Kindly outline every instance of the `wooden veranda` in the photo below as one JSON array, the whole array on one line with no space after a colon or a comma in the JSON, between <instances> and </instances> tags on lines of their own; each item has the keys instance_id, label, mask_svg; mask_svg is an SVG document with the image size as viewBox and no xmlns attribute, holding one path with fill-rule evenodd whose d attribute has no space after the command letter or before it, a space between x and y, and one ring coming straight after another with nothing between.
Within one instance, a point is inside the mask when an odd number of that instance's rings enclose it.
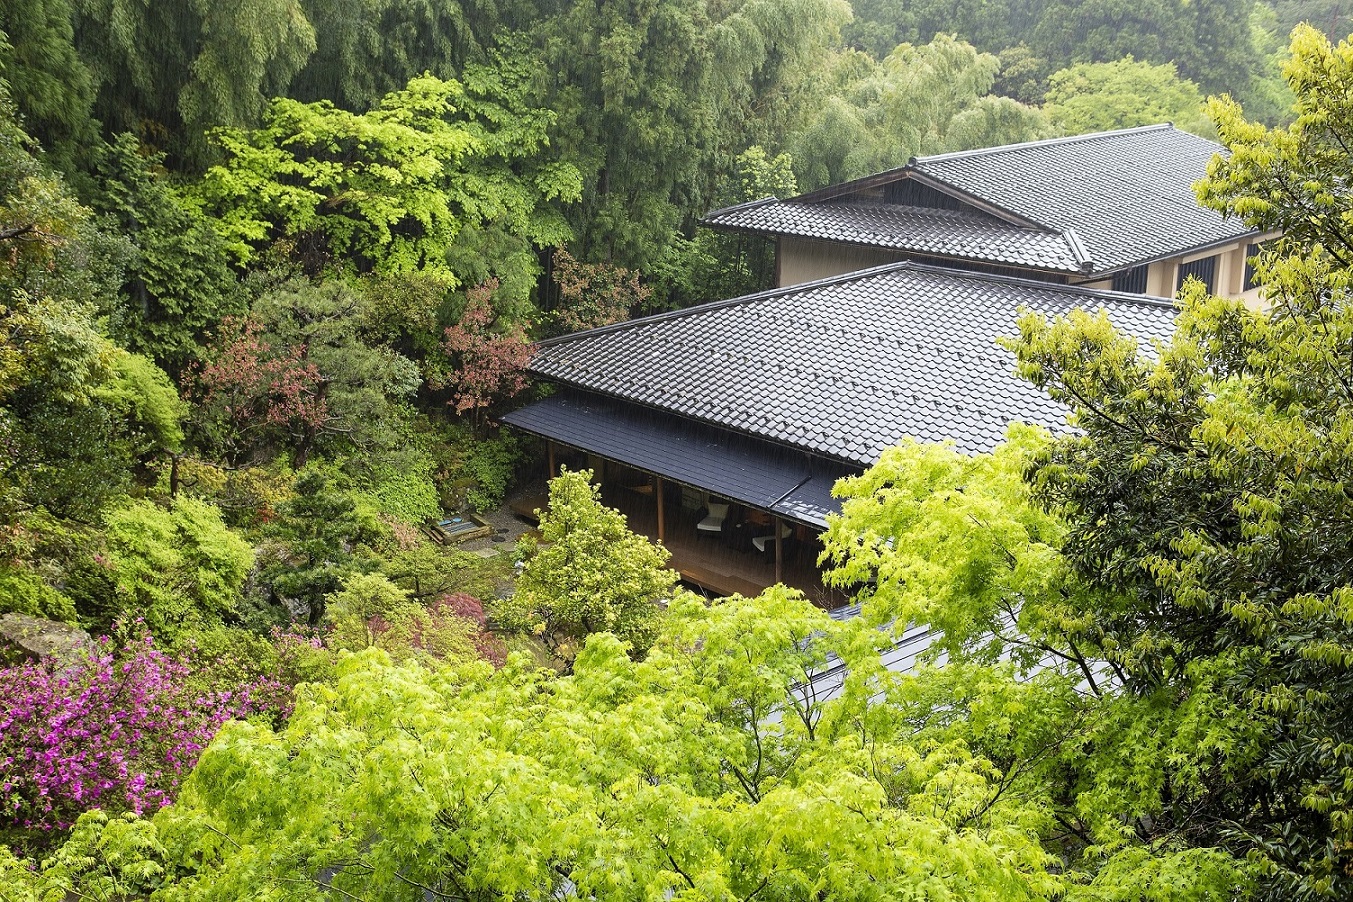
<instances>
[{"instance_id":1,"label":"wooden veranda","mask_svg":"<svg viewBox=\"0 0 1353 902\"><path fill-rule=\"evenodd\" d=\"M735 594L753 596L778 582L802 592L814 605L829 610L852 602L845 592L824 585L816 561L821 548L819 533L804 525L788 523L755 508L735 508L737 521L721 533L699 533L696 528L708 499L700 490L674 484L615 462L593 460L587 463L601 483L603 502L624 514L631 530L661 543L672 555L669 564L687 585L714 598ZM533 510L545 507L546 497L523 498L513 506L517 514L531 518ZM786 526L790 534L781 541L765 541L765 551L757 550L750 539L783 530ZM552 453L551 472L557 472L557 464Z\"/></svg>"}]
</instances>

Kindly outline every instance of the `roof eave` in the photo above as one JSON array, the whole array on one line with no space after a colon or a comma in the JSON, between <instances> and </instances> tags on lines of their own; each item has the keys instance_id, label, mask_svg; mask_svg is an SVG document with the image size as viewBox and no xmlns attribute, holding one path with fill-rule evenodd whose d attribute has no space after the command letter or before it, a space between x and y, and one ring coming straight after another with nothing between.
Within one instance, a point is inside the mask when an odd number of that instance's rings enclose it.
<instances>
[{"instance_id":1,"label":"roof eave","mask_svg":"<svg viewBox=\"0 0 1353 902\"><path fill-rule=\"evenodd\" d=\"M651 403L641 401L619 394L570 382L557 376L532 371L535 376L574 391L584 392L676 418L771 444L792 452L802 454L835 464L867 468L875 462L863 463L859 460L840 456L777 439L762 433L695 416Z\"/></svg>"}]
</instances>

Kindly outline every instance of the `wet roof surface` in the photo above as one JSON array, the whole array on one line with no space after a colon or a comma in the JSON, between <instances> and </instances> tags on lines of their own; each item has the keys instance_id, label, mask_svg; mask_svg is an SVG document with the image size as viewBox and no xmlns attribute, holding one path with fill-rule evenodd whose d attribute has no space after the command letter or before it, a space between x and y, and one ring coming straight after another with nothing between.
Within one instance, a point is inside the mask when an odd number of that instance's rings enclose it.
<instances>
[{"instance_id":1,"label":"wet roof surface","mask_svg":"<svg viewBox=\"0 0 1353 902\"><path fill-rule=\"evenodd\" d=\"M1061 434L1069 431L1066 408L1014 375L1015 355L999 346L998 339L1017 335L1020 309L1052 317L1074 309L1103 310L1120 330L1144 343L1168 337L1173 331L1174 306L1158 299L902 263L730 301L722 301L543 342L531 365L532 372L559 382L859 466L871 466L885 449L908 437L925 442L951 441L963 453L990 452L1002 439L1011 421L1031 422Z\"/></svg>"},{"instance_id":2,"label":"wet roof surface","mask_svg":"<svg viewBox=\"0 0 1353 902\"><path fill-rule=\"evenodd\" d=\"M1053 271L1106 273L1257 234L1242 223L1199 205L1191 185L1205 175L1209 160L1225 149L1219 144L1166 125L1160 125L919 158L905 167L822 189L786 201L771 199L712 212L704 222L714 227L842 242ZM961 212L870 200L883 186L916 178L956 198L981 206Z\"/></svg>"}]
</instances>

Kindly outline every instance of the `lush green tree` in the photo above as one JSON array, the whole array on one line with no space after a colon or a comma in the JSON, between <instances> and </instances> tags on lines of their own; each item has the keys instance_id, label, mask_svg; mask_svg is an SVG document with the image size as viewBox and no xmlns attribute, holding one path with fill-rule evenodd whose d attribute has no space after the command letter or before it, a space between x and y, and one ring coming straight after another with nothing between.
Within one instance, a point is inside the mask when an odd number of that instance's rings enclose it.
<instances>
[{"instance_id":1,"label":"lush green tree","mask_svg":"<svg viewBox=\"0 0 1353 902\"><path fill-rule=\"evenodd\" d=\"M908 443L888 451L868 472L837 487L846 500L825 536L830 582L864 587L862 614L867 622L895 632L919 623L935 630L924 660L946 660L945 668L918 683L929 728L962 740L1000 769L1011 793L1038 800L1045 814L1061 827L1055 843L1068 866L1069 898L1129 898L1148 885L1174 886L1187 898L1225 899L1249 889L1254 873L1238 847L1225 852L1217 816L1245 793L1236 787L1250 753L1266 735L1271 719L1226 704L1221 689L1239 662L1229 659L1201 662L1176 653L1189 635L1204 635L1211 623L1191 624L1170 602L1099 585L1076 570L1068 524L1037 502L1023 476L1048 437L1028 428L1013 428L1008 442L991 455L964 456L951 448Z\"/></svg>"},{"instance_id":2,"label":"lush green tree","mask_svg":"<svg viewBox=\"0 0 1353 902\"><path fill-rule=\"evenodd\" d=\"M1155 65L1128 57L1114 62L1080 63L1052 74L1049 79L1044 111L1055 125L1072 135L1169 122L1180 128L1205 137L1215 138L1216 132L1204 111L1202 94L1195 84L1179 77L1174 64Z\"/></svg>"},{"instance_id":3,"label":"lush green tree","mask_svg":"<svg viewBox=\"0 0 1353 902\"><path fill-rule=\"evenodd\" d=\"M284 620L305 619L313 626L320 623L325 611L325 598L338 591L349 574L375 569L371 546L379 542L385 530L373 511L358 504L330 473L313 465L300 472L294 480L292 497L278 505L277 517L266 530L272 541L260 550L259 576L272 604L285 610Z\"/></svg>"},{"instance_id":4,"label":"lush green tree","mask_svg":"<svg viewBox=\"0 0 1353 902\"><path fill-rule=\"evenodd\" d=\"M557 145L563 157L577 163L585 188L570 217L576 234L571 251L583 262L609 262L644 272L661 257L673 235L711 207L735 155L753 143L768 143L773 135L758 132L764 123L781 122L778 133L814 112L801 104L800 84L819 65L839 26L849 17L848 6L835 0L744 0L722 5L699 0L664 0L654 3L610 0L592 5L567 4L533 35L552 78L545 102L560 115Z\"/></svg>"},{"instance_id":5,"label":"lush green tree","mask_svg":"<svg viewBox=\"0 0 1353 902\"><path fill-rule=\"evenodd\" d=\"M245 578L254 562L253 548L225 526L217 509L201 501L182 495L174 498L167 509L149 501L131 501L104 513L104 524L109 568L116 587L118 616L143 618L153 633L171 639L186 627L211 625L235 615Z\"/></svg>"},{"instance_id":6,"label":"lush green tree","mask_svg":"<svg viewBox=\"0 0 1353 902\"><path fill-rule=\"evenodd\" d=\"M167 862L168 852L159 841L152 823L133 814L111 817L98 808L83 814L77 821L68 840L38 867L34 861L17 858L6 846L0 846L0 884L4 884L7 902L40 902L77 893L93 899L129 899L147 895L173 879L173 865Z\"/></svg>"},{"instance_id":7,"label":"lush green tree","mask_svg":"<svg viewBox=\"0 0 1353 902\"><path fill-rule=\"evenodd\" d=\"M293 436L294 460L300 467L311 451L371 454L392 450L405 441L400 428L407 413L406 408L422 382L417 364L383 345L367 343L361 334L362 297L341 281L333 280L315 284L295 279L266 291L254 301L250 314L263 326L262 339L277 348L300 349L297 359L312 368L317 378L317 395L325 404L325 418L306 422L302 431Z\"/></svg>"},{"instance_id":8,"label":"lush green tree","mask_svg":"<svg viewBox=\"0 0 1353 902\"><path fill-rule=\"evenodd\" d=\"M642 656L652 642L659 618L656 604L669 599L679 576L665 567L670 553L628 530L624 515L601 504L599 489L591 483L592 471L563 472L550 482L549 507L541 512L539 539L524 538L522 553L525 562L512 597L499 603L493 612L504 627L537 635L555 655L568 662L577 654L586 636L596 632L609 632L628 644L635 655Z\"/></svg>"},{"instance_id":9,"label":"lush green tree","mask_svg":"<svg viewBox=\"0 0 1353 902\"><path fill-rule=\"evenodd\" d=\"M899 6L880 0L858 0L852 4L855 19L844 31L849 44L881 60L903 43L926 44L942 34L955 35L990 53L1025 39L1030 28L1036 20L1039 4L1018 0L962 0L952 3L924 0Z\"/></svg>"},{"instance_id":10,"label":"lush green tree","mask_svg":"<svg viewBox=\"0 0 1353 902\"><path fill-rule=\"evenodd\" d=\"M906 164L912 156L1017 142L1051 135L1051 128L1041 112L1010 99L989 94L1000 66L998 59L948 35L941 35L921 47L903 43L878 64L862 59L840 72L840 87L827 99L818 120L789 140L799 182L808 189Z\"/></svg>"},{"instance_id":11,"label":"lush green tree","mask_svg":"<svg viewBox=\"0 0 1353 902\"><path fill-rule=\"evenodd\" d=\"M1336 47L1313 28L1305 25L1292 33L1291 58L1284 66L1284 75L1295 97L1295 119L1290 126L1271 129L1245 119L1239 103L1226 97L1210 100L1209 109L1230 157L1215 159L1209 167L1208 179L1199 186L1199 197L1204 203L1261 228L1283 231L1286 242L1280 250L1300 249L1313 255L1315 261L1341 269L1353 268L1353 241L1348 223L1353 220L1353 201L1339 188L1349 156L1345 146L1353 121L1353 101L1348 92L1353 80L1353 46L1341 41Z\"/></svg>"},{"instance_id":12,"label":"lush green tree","mask_svg":"<svg viewBox=\"0 0 1353 902\"><path fill-rule=\"evenodd\" d=\"M95 211L104 215L103 227L128 237L136 249L127 266L117 305L109 311L110 334L127 348L149 356L176 376L202 357L203 347L225 318L245 313L245 298L236 281L225 246L212 221L196 210L168 180L162 165L164 154L148 154L135 138L125 133L99 153L92 204Z\"/></svg>"},{"instance_id":13,"label":"lush green tree","mask_svg":"<svg viewBox=\"0 0 1353 902\"><path fill-rule=\"evenodd\" d=\"M477 245L487 233L504 236L502 255L475 261L512 282L524 298L538 269L536 248L561 244L570 233L552 203L578 197L577 173L570 165L540 160L537 153L547 145L552 113L526 105L519 70L505 63L504 71L481 68L467 73L465 83L418 76L367 114L350 113L325 102L306 104L280 98L271 105L261 130L221 130L215 137L227 159L208 171L200 187L204 199L220 215L222 227L240 262L247 263L272 242L283 241L311 274L330 268L396 274L420 271L442 278L451 288L478 274L450 261L458 241Z\"/></svg>"},{"instance_id":14,"label":"lush green tree","mask_svg":"<svg viewBox=\"0 0 1353 902\"><path fill-rule=\"evenodd\" d=\"M136 0L76 0L75 44L94 74L97 89L96 116L115 133L132 132L151 145L170 152L177 163L204 159L206 131L215 126L248 127L256 124L270 98L281 94L315 48L313 30L297 0L247 0L243 4L227 5L200 0L171 3L149 3Z\"/></svg>"},{"instance_id":15,"label":"lush green tree","mask_svg":"<svg viewBox=\"0 0 1353 902\"><path fill-rule=\"evenodd\" d=\"M650 272L659 285L659 295L655 302L648 299L649 310L675 308L706 301L740 296L773 287L775 271L775 250L773 242L755 236L733 235L702 229L693 239L678 238L673 240L668 256L657 265L650 267ZM718 199L722 206L770 197L789 198L799 193L789 154L769 155L760 145L754 145L738 155L735 164L736 187Z\"/></svg>"},{"instance_id":16,"label":"lush green tree","mask_svg":"<svg viewBox=\"0 0 1353 902\"><path fill-rule=\"evenodd\" d=\"M1300 102L1292 127L1272 130L1244 121L1234 101L1213 101L1219 133L1231 153L1214 161L1198 190L1203 201L1260 229L1288 230L1266 253L1261 269L1269 310L1256 312L1239 302L1203 297L1200 286L1188 290L1172 343L1146 354L1113 331L1105 318L1076 314L1051 324L1027 317L1015 346L1022 374L1074 409L1081 434L1062 439L1038 456L1031 471L1038 500L1067 520L1061 553L1073 576L1106 599L1085 609L1110 662L1118 661L1124 683L1142 696L1168 692L1180 709L1199 710L1192 732L1202 756L1165 755L1172 788L1185 777L1197 788L1191 844L1220 846L1255 863L1266 898L1338 898L1350 892L1353 786L1353 574L1348 567L1353 501L1345 490L1353 423L1348 391L1353 320L1348 299L1353 282L1344 182L1353 123L1346 86L1353 77L1353 47L1333 48L1314 28L1297 31L1287 77Z\"/></svg>"},{"instance_id":17,"label":"lush green tree","mask_svg":"<svg viewBox=\"0 0 1353 902\"><path fill-rule=\"evenodd\" d=\"M54 165L71 175L83 161L82 146L92 145L96 138L96 128L91 116L93 93L90 71L75 49L72 22L73 0L5 0L0 7L0 73L8 83L11 95L31 133L47 148Z\"/></svg>"},{"instance_id":18,"label":"lush green tree","mask_svg":"<svg viewBox=\"0 0 1353 902\"><path fill-rule=\"evenodd\" d=\"M105 502L136 483L154 483L157 466L181 447L183 406L167 376L147 360L115 347L96 332L91 311L49 300L16 299L16 305L0 313L0 341L12 342L21 375L8 393L0 394L0 432L12 451L0 465L0 480L18 494L14 499L21 510L41 506L59 514L89 521Z\"/></svg>"},{"instance_id":19,"label":"lush green tree","mask_svg":"<svg viewBox=\"0 0 1353 902\"><path fill-rule=\"evenodd\" d=\"M1197 3L1180 0L1151 0L1129 3L1122 0L1051 0L1043 5L1028 42L1039 56L1070 62L1110 62L1131 55L1143 61L1160 64L1175 63L1181 77L1194 82L1206 93L1230 92L1241 96L1249 89L1254 55L1249 15L1253 5L1246 0L1206 0Z\"/></svg>"},{"instance_id":20,"label":"lush green tree","mask_svg":"<svg viewBox=\"0 0 1353 902\"><path fill-rule=\"evenodd\" d=\"M9 453L0 455L0 502L12 512L43 506L58 514L94 522L102 505L137 480L153 482L152 464L179 446L181 409L169 379L151 363L112 344L100 333L94 312L95 303L106 303L121 277L120 263L127 248L94 229L88 212L71 197L62 180L43 166L29 137L19 127L6 97L0 97L0 242L7 247L0 278L0 438Z\"/></svg>"},{"instance_id":21,"label":"lush green tree","mask_svg":"<svg viewBox=\"0 0 1353 902\"><path fill-rule=\"evenodd\" d=\"M1000 69L993 87L995 93L1029 105L1042 105L1047 87L1047 77L1056 66L1047 59L1039 56L1026 44L1022 42L1013 46L1003 48L998 55Z\"/></svg>"}]
</instances>

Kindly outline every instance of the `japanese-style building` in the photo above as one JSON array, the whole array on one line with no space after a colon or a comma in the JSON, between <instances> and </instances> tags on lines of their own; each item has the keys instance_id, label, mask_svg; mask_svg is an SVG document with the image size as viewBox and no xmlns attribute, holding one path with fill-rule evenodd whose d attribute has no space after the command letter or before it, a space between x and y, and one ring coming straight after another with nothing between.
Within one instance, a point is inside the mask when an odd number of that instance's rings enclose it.
<instances>
[{"instance_id":1,"label":"japanese-style building","mask_svg":"<svg viewBox=\"0 0 1353 902\"><path fill-rule=\"evenodd\" d=\"M768 198L709 213L702 222L708 227L766 237L776 242L777 285L786 286L903 259L1068 284L1171 298L1189 276L1202 280L1211 293L1259 302L1249 259L1266 236L1197 203L1193 187L1222 146L1165 124L1146 127L917 158L903 167L783 200Z\"/></svg>"},{"instance_id":2,"label":"japanese-style building","mask_svg":"<svg viewBox=\"0 0 1353 902\"><path fill-rule=\"evenodd\" d=\"M830 491L837 478L864 471L888 447L908 437L927 442L952 441L961 452L978 453L994 449L1013 420L1067 432L1066 409L1014 375L1014 355L997 344L1000 336L1015 336L1021 309L1052 317L1074 308L1104 311L1117 328L1145 342L1170 336L1174 307L1165 300L905 262L577 333L541 343L530 370L559 387L551 397L505 416L505 423L548 440L551 472L562 463L593 468L608 502L627 512L632 527L665 542L682 577L717 594L754 593L778 580L796 586L826 608L848 601L822 586L816 567L817 537L838 505Z\"/></svg>"},{"instance_id":3,"label":"japanese-style building","mask_svg":"<svg viewBox=\"0 0 1353 902\"><path fill-rule=\"evenodd\" d=\"M664 541L684 579L717 594L751 593L782 580L830 609L850 599L823 586L816 565L819 534L838 505L830 491L837 478L861 472L902 439L951 443L967 454L991 451L1014 420L1067 432L1067 410L1014 375L1015 357L997 342L1016 335L1020 310L1052 316L1074 309L1103 310L1118 329L1144 343L1169 337L1174 319L1173 293L1191 275L1213 292L1260 303L1247 259L1264 236L1197 204L1192 187L1222 146L1164 125L913 159L907 166L785 200L770 198L710 213L704 224L775 240L778 289L543 341L530 369L558 387L553 396L505 416L506 423L547 440L551 473L561 464L594 469L608 502L628 513L631 527Z\"/></svg>"}]
</instances>

